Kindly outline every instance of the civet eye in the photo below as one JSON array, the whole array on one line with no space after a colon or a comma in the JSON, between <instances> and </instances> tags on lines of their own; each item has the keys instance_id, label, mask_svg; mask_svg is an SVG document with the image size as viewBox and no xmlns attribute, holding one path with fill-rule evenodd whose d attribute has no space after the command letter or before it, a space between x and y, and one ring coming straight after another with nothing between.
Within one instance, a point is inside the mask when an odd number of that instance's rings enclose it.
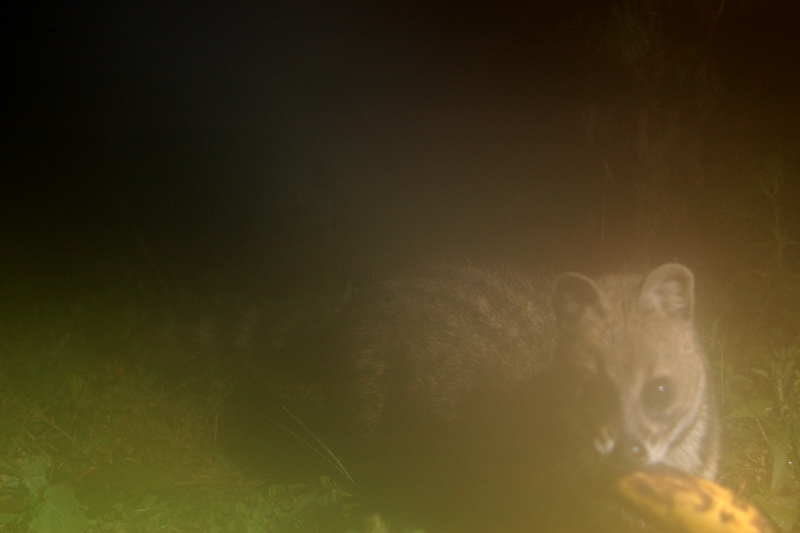
<instances>
[{"instance_id":1,"label":"civet eye","mask_svg":"<svg viewBox=\"0 0 800 533\"><path fill-rule=\"evenodd\" d=\"M663 377L649 381L645 386L643 392L643 403L649 410L657 412L662 411L671 405L673 397L673 388L671 382L668 378Z\"/></svg>"}]
</instances>

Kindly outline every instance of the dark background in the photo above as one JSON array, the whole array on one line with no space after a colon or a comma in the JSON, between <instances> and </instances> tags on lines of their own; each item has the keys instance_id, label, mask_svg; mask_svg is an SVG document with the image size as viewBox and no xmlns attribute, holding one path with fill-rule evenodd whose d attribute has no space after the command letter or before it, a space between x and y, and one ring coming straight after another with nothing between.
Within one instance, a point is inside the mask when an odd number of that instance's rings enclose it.
<instances>
[{"instance_id":1,"label":"dark background","mask_svg":"<svg viewBox=\"0 0 800 533\"><path fill-rule=\"evenodd\" d=\"M385 276L409 264L442 260L516 264L549 271L645 269L667 260L683 261L701 274L716 275L759 262L776 204L790 235L798 232L797 164L800 151L800 4L788 0L630 1L610 2L568 1L502 2L133 2L21 3L3 6L4 46L3 152L0 209L2 260L9 272L60 276L68 284L124 274L166 290L187 280L223 279L278 288L319 286L331 290ZM767 199L760 185L781 182L776 200ZM787 250L787 264L797 265L796 247Z\"/></svg>"}]
</instances>

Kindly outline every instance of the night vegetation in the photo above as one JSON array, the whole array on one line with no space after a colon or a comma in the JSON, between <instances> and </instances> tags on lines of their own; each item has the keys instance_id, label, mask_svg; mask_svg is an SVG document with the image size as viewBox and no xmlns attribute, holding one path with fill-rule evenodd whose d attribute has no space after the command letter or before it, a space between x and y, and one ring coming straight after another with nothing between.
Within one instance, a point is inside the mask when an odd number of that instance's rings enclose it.
<instances>
[{"instance_id":1,"label":"night vegetation","mask_svg":"<svg viewBox=\"0 0 800 533\"><path fill-rule=\"evenodd\" d=\"M797 92L796 13L785 2L695 2L679 10L670 2L624 0L601 7L593 2L538 3L540 11L498 12L472 5L457 16L445 5L406 20L394 31L416 36L407 58L388 41L360 60L383 75L369 94L383 103L358 115L373 70L333 61L308 89L323 109L340 69L367 69L340 89L355 120L327 130L317 107L304 108L297 85L278 86L269 97L288 99L259 109L271 119L286 112L290 125L216 124L210 116L184 123L158 105L142 128L136 105L98 128L102 110L71 116L84 100L94 104L106 86L82 94L74 108L64 105L45 68L27 58L14 78L21 81L2 167L13 183L0 192L0 530L50 533L179 531L184 532L403 531L382 523L325 441L306 423L328 407L314 381L276 371L269 360L346 309L353 295L413 263L452 261L515 265L541 272L641 270L675 259L691 267L697 278L698 324L713 368L722 422L721 484L758 506L784 531L800 531L800 111ZM348 52L317 42L319 57ZM400 85L402 67L413 71L417 85ZM293 57L279 66L294 73Z\"/></svg>"}]
</instances>

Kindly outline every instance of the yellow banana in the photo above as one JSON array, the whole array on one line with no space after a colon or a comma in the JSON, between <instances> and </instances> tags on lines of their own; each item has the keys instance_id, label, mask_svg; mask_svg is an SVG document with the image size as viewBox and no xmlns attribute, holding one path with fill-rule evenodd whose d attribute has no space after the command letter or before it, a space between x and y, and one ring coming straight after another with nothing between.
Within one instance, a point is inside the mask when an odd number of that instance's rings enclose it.
<instances>
[{"instance_id":1,"label":"yellow banana","mask_svg":"<svg viewBox=\"0 0 800 533\"><path fill-rule=\"evenodd\" d=\"M617 482L616 490L636 511L649 517L669 531L675 531L683 533L778 533L766 518L753 506L719 485L709 480L669 469L658 469L632 471Z\"/></svg>"}]
</instances>

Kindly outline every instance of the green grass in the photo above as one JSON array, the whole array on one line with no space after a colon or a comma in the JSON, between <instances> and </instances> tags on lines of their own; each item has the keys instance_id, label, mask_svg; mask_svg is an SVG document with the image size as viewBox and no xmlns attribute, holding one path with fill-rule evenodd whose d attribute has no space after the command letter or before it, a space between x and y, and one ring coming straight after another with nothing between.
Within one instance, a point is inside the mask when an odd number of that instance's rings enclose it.
<instances>
[{"instance_id":1,"label":"green grass","mask_svg":"<svg viewBox=\"0 0 800 533\"><path fill-rule=\"evenodd\" d=\"M243 532L318 531L345 522L354 504L347 491L325 475L298 477L294 482L281 484L245 475L224 458L217 444L217 428L224 403L236 384L204 366L193 365L190 351L176 339L163 311L166 303L123 284L110 290L75 292L67 296L30 285L6 282L0 291L2 329L0 336L0 531L73 532L128 531ZM197 369L176 379L167 377L174 365Z\"/></svg>"}]
</instances>

